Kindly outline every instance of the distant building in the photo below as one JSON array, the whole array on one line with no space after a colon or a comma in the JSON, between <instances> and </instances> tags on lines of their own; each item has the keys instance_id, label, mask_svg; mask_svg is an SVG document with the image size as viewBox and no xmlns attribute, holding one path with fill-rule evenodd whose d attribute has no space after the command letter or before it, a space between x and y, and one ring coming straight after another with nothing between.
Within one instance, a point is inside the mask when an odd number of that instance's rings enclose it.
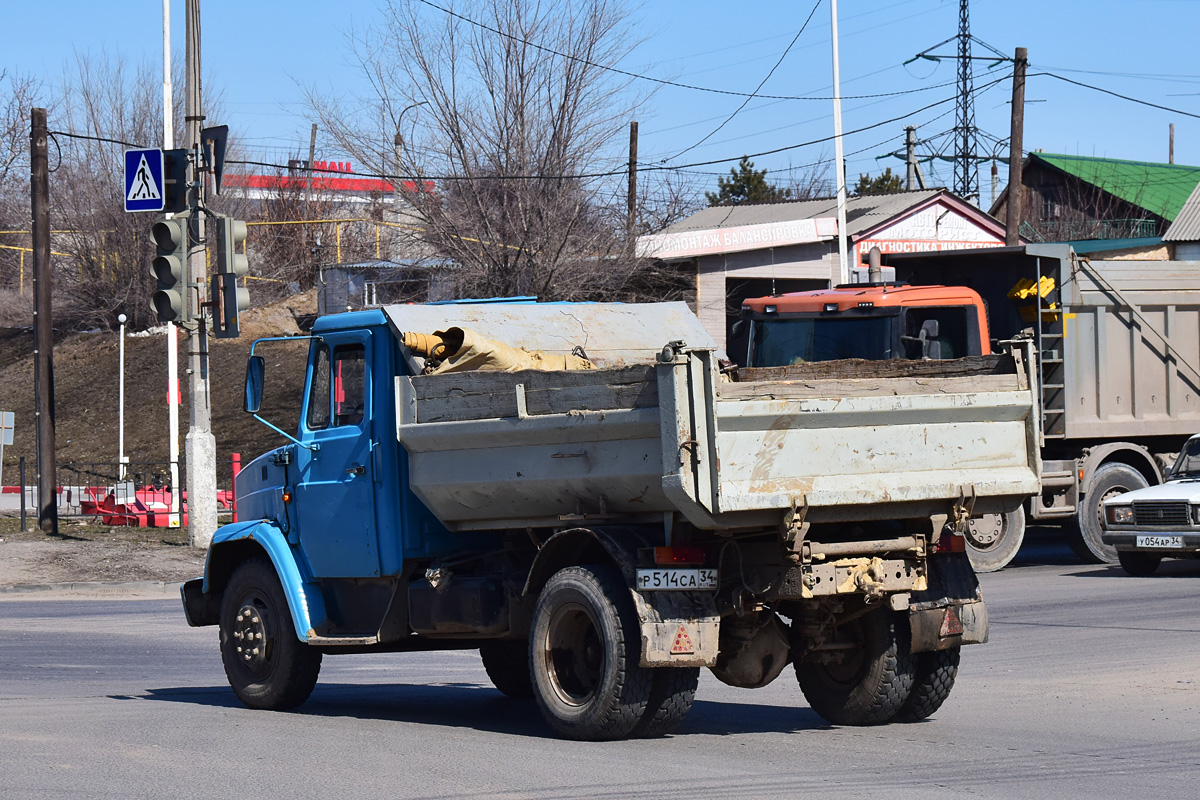
<instances>
[{"instance_id":1,"label":"distant building","mask_svg":"<svg viewBox=\"0 0 1200 800\"><path fill-rule=\"evenodd\" d=\"M654 235L638 238L638 254L694 271L696 282L695 306L703 323L719 344L727 347L744 298L794 291L828 288L838 282L841 272L838 255L836 199L822 199L779 203L709 207ZM1005 232L1000 222L943 188L848 198L847 207L847 232L852 264L861 264L873 245L885 253L938 251L1004 246Z\"/></svg>"},{"instance_id":2,"label":"distant building","mask_svg":"<svg viewBox=\"0 0 1200 800\"><path fill-rule=\"evenodd\" d=\"M1200 181L1200 167L1183 165L1033 152L1026 157L1022 173L1022 206L1021 237L1032 242L1063 242L1072 244L1077 253L1102 254L1104 258L1168 259L1170 255L1162 237ZM991 213L1002 220L1007 214L1008 189L992 204Z\"/></svg>"},{"instance_id":3,"label":"distant building","mask_svg":"<svg viewBox=\"0 0 1200 800\"><path fill-rule=\"evenodd\" d=\"M1184 261L1200 261L1200 184L1193 191L1168 229L1163 238L1174 250L1173 259Z\"/></svg>"}]
</instances>

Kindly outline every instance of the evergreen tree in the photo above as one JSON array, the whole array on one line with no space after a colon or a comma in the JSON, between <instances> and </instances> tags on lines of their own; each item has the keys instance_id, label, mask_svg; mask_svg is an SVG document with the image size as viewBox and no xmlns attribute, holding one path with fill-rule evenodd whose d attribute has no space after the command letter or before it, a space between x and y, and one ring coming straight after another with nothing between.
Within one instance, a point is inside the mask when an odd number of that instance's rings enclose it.
<instances>
[{"instance_id":1,"label":"evergreen tree","mask_svg":"<svg viewBox=\"0 0 1200 800\"><path fill-rule=\"evenodd\" d=\"M884 194L901 191L904 187L902 178L898 175L893 173L889 166L883 173L874 178L867 174L861 174L853 194L858 196Z\"/></svg>"},{"instance_id":2,"label":"evergreen tree","mask_svg":"<svg viewBox=\"0 0 1200 800\"><path fill-rule=\"evenodd\" d=\"M747 203L764 203L791 199L791 190L780 188L766 181L767 170L755 170L747 157L743 155L736 169L731 169L729 178L718 178L718 193L706 192L706 197L710 206L731 205Z\"/></svg>"}]
</instances>

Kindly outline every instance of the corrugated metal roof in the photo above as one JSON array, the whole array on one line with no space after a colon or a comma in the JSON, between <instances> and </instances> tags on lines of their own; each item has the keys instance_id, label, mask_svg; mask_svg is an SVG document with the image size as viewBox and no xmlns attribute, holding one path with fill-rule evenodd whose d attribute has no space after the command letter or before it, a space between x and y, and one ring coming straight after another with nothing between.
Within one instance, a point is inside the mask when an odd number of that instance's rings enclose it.
<instances>
[{"instance_id":1,"label":"corrugated metal roof","mask_svg":"<svg viewBox=\"0 0 1200 800\"><path fill-rule=\"evenodd\" d=\"M1125 201L1170 221L1175 219L1189 196L1200 182L1200 167L1172 164L1041 153L1031 153L1030 159L1038 159L1061 171L1093 185Z\"/></svg>"},{"instance_id":2,"label":"corrugated metal roof","mask_svg":"<svg viewBox=\"0 0 1200 800\"><path fill-rule=\"evenodd\" d=\"M711 207L700 211L668 227L663 233L672 234L695 230L706 230L767 223L775 223L804 219L833 218L837 216L837 198L761 204ZM849 197L847 201L847 234L853 236L924 202L940 194L947 193L945 189L927 189L886 194Z\"/></svg>"},{"instance_id":3,"label":"corrugated metal roof","mask_svg":"<svg viewBox=\"0 0 1200 800\"><path fill-rule=\"evenodd\" d=\"M1198 184L1184 204L1174 221L1163 236L1164 241L1200 242L1200 184Z\"/></svg>"}]
</instances>

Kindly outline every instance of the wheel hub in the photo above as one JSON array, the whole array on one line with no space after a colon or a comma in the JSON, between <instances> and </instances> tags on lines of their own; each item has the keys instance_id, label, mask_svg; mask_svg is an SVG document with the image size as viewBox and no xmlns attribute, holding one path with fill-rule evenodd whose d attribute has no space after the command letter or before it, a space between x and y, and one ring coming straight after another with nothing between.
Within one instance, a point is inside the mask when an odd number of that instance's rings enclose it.
<instances>
[{"instance_id":1,"label":"wheel hub","mask_svg":"<svg viewBox=\"0 0 1200 800\"><path fill-rule=\"evenodd\" d=\"M252 603L246 602L239 609L235 619L232 633L236 652L243 665L256 675L261 675L269 671L270 664L269 653L271 642L268 625L263 610Z\"/></svg>"},{"instance_id":2,"label":"wheel hub","mask_svg":"<svg viewBox=\"0 0 1200 800\"><path fill-rule=\"evenodd\" d=\"M999 514L985 514L979 517L973 518L968 521L966 536L969 542L978 549L985 549L993 545L999 540L1003 530L1003 516Z\"/></svg>"},{"instance_id":3,"label":"wheel hub","mask_svg":"<svg viewBox=\"0 0 1200 800\"><path fill-rule=\"evenodd\" d=\"M547 670L555 692L563 702L576 706L587 705L601 681L605 662L604 649L595 624L587 609L574 603L557 610L549 622L543 656L546 660Z\"/></svg>"}]
</instances>

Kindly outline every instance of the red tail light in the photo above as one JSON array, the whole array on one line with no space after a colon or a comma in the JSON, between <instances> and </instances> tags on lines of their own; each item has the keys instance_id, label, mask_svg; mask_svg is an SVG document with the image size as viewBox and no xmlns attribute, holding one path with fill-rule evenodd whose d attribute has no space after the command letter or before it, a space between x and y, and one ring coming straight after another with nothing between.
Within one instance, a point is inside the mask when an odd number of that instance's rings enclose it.
<instances>
[{"instance_id":1,"label":"red tail light","mask_svg":"<svg viewBox=\"0 0 1200 800\"><path fill-rule=\"evenodd\" d=\"M936 550L937 553L961 553L966 552L966 541L963 535L946 530L944 530L939 539Z\"/></svg>"},{"instance_id":2,"label":"red tail light","mask_svg":"<svg viewBox=\"0 0 1200 800\"><path fill-rule=\"evenodd\" d=\"M676 546L672 547L654 547L654 557L656 565L689 564L703 565L706 561L706 556L704 548L688 546Z\"/></svg>"}]
</instances>

